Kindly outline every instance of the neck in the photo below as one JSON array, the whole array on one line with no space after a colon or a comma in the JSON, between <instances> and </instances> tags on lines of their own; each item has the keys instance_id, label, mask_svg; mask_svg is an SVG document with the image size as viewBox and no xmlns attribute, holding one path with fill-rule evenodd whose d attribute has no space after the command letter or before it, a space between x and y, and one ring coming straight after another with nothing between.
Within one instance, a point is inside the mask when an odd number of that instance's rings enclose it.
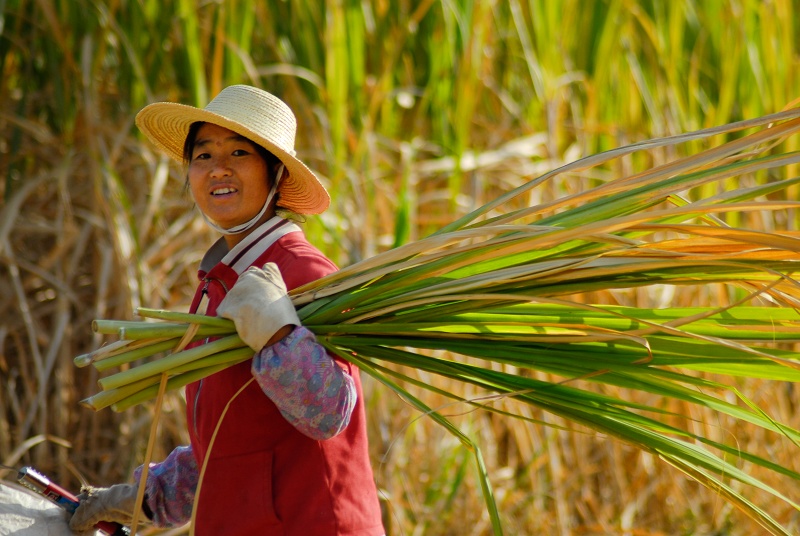
<instances>
[{"instance_id":1,"label":"neck","mask_svg":"<svg viewBox=\"0 0 800 536\"><path fill-rule=\"evenodd\" d=\"M261 225L276 215L274 208L269 208L258 220L256 224L253 225L248 229L240 233L223 235L224 238L229 250L231 249L245 238Z\"/></svg>"}]
</instances>

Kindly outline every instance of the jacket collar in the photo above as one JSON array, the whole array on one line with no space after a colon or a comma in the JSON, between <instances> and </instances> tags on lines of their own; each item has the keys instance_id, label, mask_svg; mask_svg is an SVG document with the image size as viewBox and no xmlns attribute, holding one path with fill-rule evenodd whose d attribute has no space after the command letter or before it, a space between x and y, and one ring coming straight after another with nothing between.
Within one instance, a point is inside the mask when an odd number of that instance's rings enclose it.
<instances>
[{"instance_id":1,"label":"jacket collar","mask_svg":"<svg viewBox=\"0 0 800 536\"><path fill-rule=\"evenodd\" d=\"M212 268L220 263L224 264L232 269L239 275L252 265L265 251L281 237L292 232L301 232L299 226L279 216L275 216L255 229L233 248L229 250L223 236L217 240L206 253L201 261L199 269L201 276L210 272Z\"/></svg>"}]
</instances>

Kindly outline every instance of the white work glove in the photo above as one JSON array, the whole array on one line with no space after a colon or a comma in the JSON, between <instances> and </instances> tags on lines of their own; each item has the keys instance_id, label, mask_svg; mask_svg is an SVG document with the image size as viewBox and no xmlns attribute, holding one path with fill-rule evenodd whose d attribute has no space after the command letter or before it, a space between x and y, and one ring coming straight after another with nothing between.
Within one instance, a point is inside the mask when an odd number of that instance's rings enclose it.
<instances>
[{"instance_id":1,"label":"white work glove","mask_svg":"<svg viewBox=\"0 0 800 536\"><path fill-rule=\"evenodd\" d=\"M74 531L87 531L92 529L99 521L117 522L124 525L131 525L137 493L138 485L132 484L118 484L107 488L87 488L79 495L80 503L69 521L70 528Z\"/></svg>"},{"instance_id":2,"label":"white work glove","mask_svg":"<svg viewBox=\"0 0 800 536\"><path fill-rule=\"evenodd\" d=\"M286 287L276 263L266 263L262 269L251 267L240 276L236 283L219 305L217 312L219 316L233 320L237 332L243 341L255 351L259 351L265 347L276 332L286 325L300 326L300 322L294 306L287 294Z\"/></svg>"}]
</instances>

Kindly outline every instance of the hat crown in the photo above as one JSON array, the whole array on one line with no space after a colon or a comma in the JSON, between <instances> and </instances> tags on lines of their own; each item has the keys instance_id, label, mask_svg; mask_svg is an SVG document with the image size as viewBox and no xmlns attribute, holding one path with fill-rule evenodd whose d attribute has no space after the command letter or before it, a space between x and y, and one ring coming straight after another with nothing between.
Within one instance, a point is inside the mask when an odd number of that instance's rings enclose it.
<instances>
[{"instance_id":1,"label":"hat crown","mask_svg":"<svg viewBox=\"0 0 800 536\"><path fill-rule=\"evenodd\" d=\"M330 205L330 197L324 186L312 171L296 157L294 148L297 125L295 116L290 107L276 96L258 88L242 85L234 85L223 89L204 109L171 102L153 103L143 108L136 116L136 124L153 143L178 162L184 162L183 149L192 124L199 122L207 122L221 126L239 134L270 151L284 164L287 174L281 184L279 206L304 214L320 214Z\"/></svg>"},{"instance_id":2,"label":"hat crown","mask_svg":"<svg viewBox=\"0 0 800 536\"><path fill-rule=\"evenodd\" d=\"M295 155L294 145L297 125L295 116L289 107L284 102L268 92L254 87L242 85L235 85L224 88L204 109L246 126L290 155Z\"/></svg>"}]
</instances>

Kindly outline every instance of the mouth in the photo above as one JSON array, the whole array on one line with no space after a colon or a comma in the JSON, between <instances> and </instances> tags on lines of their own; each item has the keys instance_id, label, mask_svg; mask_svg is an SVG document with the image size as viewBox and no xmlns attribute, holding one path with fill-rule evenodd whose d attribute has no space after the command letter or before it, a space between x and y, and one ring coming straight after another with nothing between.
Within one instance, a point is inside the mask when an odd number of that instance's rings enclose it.
<instances>
[{"instance_id":1,"label":"mouth","mask_svg":"<svg viewBox=\"0 0 800 536\"><path fill-rule=\"evenodd\" d=\"M232 194L238 192L238 190L234 188L228 187L220 187L214 189L210 192L212 196L222 196Z\"/></svg>"}]
</instances>

